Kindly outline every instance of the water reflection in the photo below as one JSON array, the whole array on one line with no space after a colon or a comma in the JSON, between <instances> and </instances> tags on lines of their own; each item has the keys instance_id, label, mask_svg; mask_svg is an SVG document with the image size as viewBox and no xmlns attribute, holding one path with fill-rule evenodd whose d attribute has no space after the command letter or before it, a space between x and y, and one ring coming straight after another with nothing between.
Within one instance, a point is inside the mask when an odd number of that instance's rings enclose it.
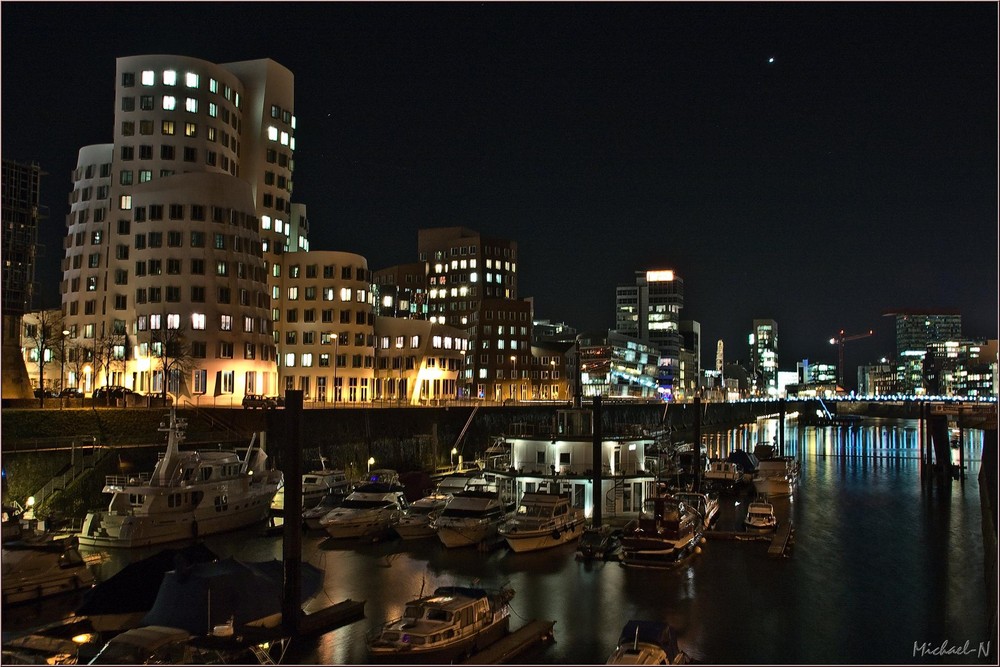
<instances>
[{"instance_id":1,"label":"water reflection","mask_svg":"<svg viewBox=\"0 0 1000 667\"><path fill-rule=\"evenodd\" d=\"M788 421L784 434L785 453L801 460L801 485L779 510L792 519L797 529L790 559L768 559L767 543L712 540L685 566L669 570L626 568L617 563L575 561L573 546L517 555L503 548L484 553L473 549L444 549L435 539L364 544L309 535L303 541L303 560L324 569L326 601L365 600L366 618L313 640L293 644L290 661L313 664L366 663L365 635L375 624L400 616L406 601L441 585L511 586L514 590L512 627L535 618L555 621L555 640L519 658L526 663L602 664L613 649L622 626L631 618L668 621L678 629L681 648L696 660L711 663L910 663L914 642L955 643L986 641L986 606L977 476L983 432L966 430L961 437L968 473L966 481L927 486L920 481L919 432L914 421L873 420L844 426L804 427ZM256 530L206 540L218 554L250 560L281 558L281 539ZM706 444L712 457L723 457L736 448L752 451L755 444L777 439L777 420L762 420L744 427L706 433ZM95 568L104 579L131 556L114 554ZM734 505L747 499L724 498L731 518ZM961 656L949 656L942 662L969 662Z\"/></svg>"}]
</instances>

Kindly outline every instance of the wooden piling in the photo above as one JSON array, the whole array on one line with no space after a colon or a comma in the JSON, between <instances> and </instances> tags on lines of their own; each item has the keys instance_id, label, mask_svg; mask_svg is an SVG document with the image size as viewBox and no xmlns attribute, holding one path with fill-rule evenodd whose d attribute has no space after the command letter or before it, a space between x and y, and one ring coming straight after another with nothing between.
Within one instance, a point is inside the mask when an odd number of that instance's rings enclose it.
<instances>
[{"instance_id":1,"label":"wooden piling","mask_svg":"<svg viewBox=\"0 0 1000 667\"><path fill-rule=\"evenodd\" d=\"M303 405L303 392L299 390L287 390L285 396L285 438L283 455L284 491L283 557L284 563L284 579L282 609L282 624L286 633L291 636L298 636L300 630L301 604L302 483L301 460L302 444L301 440Z\"/></svg>"}]
</instances>

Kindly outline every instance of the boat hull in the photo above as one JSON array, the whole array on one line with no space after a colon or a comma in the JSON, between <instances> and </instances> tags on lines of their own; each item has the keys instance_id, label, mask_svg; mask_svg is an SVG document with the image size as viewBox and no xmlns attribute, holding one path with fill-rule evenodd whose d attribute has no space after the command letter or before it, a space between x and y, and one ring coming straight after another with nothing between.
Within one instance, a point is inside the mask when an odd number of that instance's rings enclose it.
<instances>
[{"instance_id":1,"label":"boat hull","mask_svg":"<svg viewBox=\"0 0 1000 667\"><path fill-rule=\"evenodd\" d=\"M379 664L407 663L422 664L447 664L476 653L493 644L509 633L509 616L505 616L482 630L470 636L460 638L450 644L423 650L411 645L406 648L374 645L369 647L371 662Z\"/></svg>"},{"instance_id":2,"label":"boat hull","mask_svg":"<svg viewBox=\"0 0 1000 667\"><path fill-rule=\"evenodd\" d=\"M760 495L766 495L770 497L788 495L792 493L795 481L781 478L767 478L759 479L753 481L755 492Z\"/></svg>"},{"instance_id":3,"label":"boat hull","mask_svg":"<svg viewBox=\"0 0 1000 667\"><path fill-rule=\"evenodd\" d=\"M521 553L545 549L560 546L578 540L584 531L584 522L581 520L558 528L548 529L526 530L518 530L510 532L504 532L503 535L508 545L514 552Z\"/></svg>"},{"instance_id":4,"label":"boat hull","mask_svg":"<svg viewBox=\"0 0 1000 667\"><path fill-rule=\"evenodd\" d=\"M430 526L430 522L402 521L393 526L394 532L403 540L425 539L436 535L436 530Z\"/></svg>"},{"instance_id":5,"label":"boat hull","mask_svg":"<svg viewBox=\"0 0 1000 667\"><path fill-rule=\"evenodd\" d=\"M695 553L701 539L701 534L697 533L686 540L679 541L648 539L636 539L622 538L622 561L626 566L667 567L682 562Z\"/></svg>"},{"instance_id":6,"label":"boat hull","mask_svg":"<svg viewBox=\"0 0 1000 667\"><path fill-rule=\"evenodd\" d=\"M499 524L495 523L472 525L467 525L459 523L452 523L444 524L438 523L436 534L443 545L448 548L456 548L473 546L493 539L498 536Z\"/></svg>"},{"instance_id":7,"label":"boat hull","mask_svg":"<svg viewBox=\"0 0 1000 667\"><path fill-rule=\"evenodd\" d=\"M374 537L387 531L392 526L392 521L388 518L379 518L381 519L344 522L340 522L328 523L321 526L326 532L330 538L337 539L346 539L353 538Z\"/></svg>"}]
</instances>

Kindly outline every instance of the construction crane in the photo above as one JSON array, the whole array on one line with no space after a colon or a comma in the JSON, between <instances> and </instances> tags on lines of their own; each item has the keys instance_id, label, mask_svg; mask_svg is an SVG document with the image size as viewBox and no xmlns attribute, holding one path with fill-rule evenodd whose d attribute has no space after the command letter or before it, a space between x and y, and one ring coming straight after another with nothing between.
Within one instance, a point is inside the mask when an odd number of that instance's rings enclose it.
<instances>
[{"instance_id":1,"label":"construction crane","mask_svg":"<svg viewBox=\"0 0 1000 667\"><path fill-rule=\"evenodd\" d=\"M838 386L844 387L843 371L844 361L844 346L846 342L857 340L869 337L874 335L874 331L870 330L866 333L850 335L846 335L842 328L836 337L830 339L830 344L834 344L838 345Z\"/></svg>"}]
</instances>

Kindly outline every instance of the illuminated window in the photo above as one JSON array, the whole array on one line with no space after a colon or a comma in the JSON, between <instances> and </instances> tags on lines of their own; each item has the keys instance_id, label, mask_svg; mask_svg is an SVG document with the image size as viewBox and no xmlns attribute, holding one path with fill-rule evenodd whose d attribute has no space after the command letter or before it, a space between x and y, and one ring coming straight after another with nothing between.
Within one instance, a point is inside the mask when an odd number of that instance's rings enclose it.
<instances>
[{"instance_id":1,"label":"illuminated window","mask_svg":"<svg viewBox=\"0 0 1000 667\"><path fill-rule=\"evenodd\" d=\"M141 72L141 81L142 85L147 86L151 86L155 84L155 75L154 71L150 70L145 70Z\"/></svg>"},{"instance_id":2,"label":"illuminated window","mask_svg":"<svg viewBox=\"0 0 1000 667\"><path fill-rule=\"evenodd\" d=\"M132 199L131 195L122 195L120 198L120 210L131 210L132 206Z\"/></svg>"},{"instance_id":3,"label":"illuminated window","mask_svg":"<svg viewBox=\"0 0 1000 667\"><path fill-rule=\"evenodd\" d=\"M163 96L162 103L162 108L165 110L174 110L176 106L176 98L173 96Z\"/></svg>"},{"instance_id":4,"label":"illuminated window","mask_svg":"<svg viewBox=\"0 0 1000 667\"><path fill-rule=\"evenodd\" d=\"M225 331L231 331L232 329L233 319L231 315L220 315L220 330Z\"/></svg>"},{"instance_id":5,"label":"illuminated window","mask_svg":"<svg viewBox=\"0 0 1000 667\"><path fill-rule=\"evenodd\" d=\"M313 364L313 355L310 353L303 353L301 361L301 365L304 367L311 367Z\"/></svg>"},{"instance_id":6,"label":"illuminated window","mask_svg":"<svg viewBox=\"0 0 1000 667\"><path fill-rule=\"evenodd\" d=\"M271 217L267 215L263 215L261 218L261 223L262 229L267 230L271 230Z\"/></svg>"},{"instance_id":7,"label":"illuminated window","mask_svg":"<svg viewBox=\"0 0 1000 667\"><path fill-rule=\"evenodd\" d=\"M278 129L274 126L267 126L267 136L269 140L273 141L277 141L278 137Z\"/></svg>"},{"instance_id":8,"label":"illuminated window","mask_svg":"<svg viewBox=\"0 0 1000 667\"><path fill-rule=\"evenodd\" d=\"M348 287L340 288L340 301L347 302L351 301L352 294L352 290Z\"/></svg>"},{"instance_id":9,"label":"illuminated window","mask_svg":"<svg viewBox=\"0 0 1000 667\"><path fill-rule=\"evenodd\" d=\"M161 134L171 136L175 134L175 125L174 121L164 120L161 125Z\"/></svg>"},{"instance_id":10,"label":"illuminated window","mask_svg":"<svg viewBox=\"0 0 1000 667\"><path fill-rule=\"evenodd\" d=\"M208 115L211 117L218 117L218 104L210 102L208 106Z\"/></svg>"},{"instance_id":11,"label":"illuminated window","mask_svg":"<svg viewBox=\"0 0 1000 667\"><path fill-rule=\"evenodd\" d=\"M188 71L185 75L185 83L187 87L192 88L197 88L199 85L199 75Z\"/></svg>"},{"instance_id":12,"label":"illuminated window","mask_svg":"<svg viewBox=\"0 0 1000 667\"><path fill-rule=\"evenodd\" d=\"M198 108L198 104L196 99L188 97L185 101L185 107L186 111L191 112L197 112Z\"/></svg>"},{"instance_id":13,"label":"illuminated window","mask_svg":"<svg viewBox=\"0 0 1000 667\"><path fill-rule=\"evenodd\" d=\"M180 315L176 313L171 313L167 315L167 330L177 330L180 326Z\"/></svg>"},{"instance_id":14,"label":"illuminated window","mask_svg":"<svg viewBox=\"0 0 1000 667\"><path fill-rule=\"evenodd\" d=\"M280 134L280 143L283 145L288 145L289 141L289 134L286 132L282 131Z\"/></svg>"},{"instance_id":15,"label":"illuminated window","mask_svg":"<svg viewBox=\"0 0 1000 667\"><path fill-rule=\"evenodd\" d=\"M285 356L285 367L295 367L295 353L287 353Z\"/></svg>"},{"instance_id":16,"label":"illuminated window","mask_svg":"<svg viewBox=\"0 0 1000 667\"><path fill-rule=\"evenodd\" d=\"M209 78L209 88L210 92L214 93L218 93L218 81L213 78Z\"/></svg>"},{"instance_id":17,"label":"illuminated window","mask_svg":"<svg viewBox=\"0 0 1000 667\"><path fill-rule=\"evenodd\" d=\"M195 137L197 134L197 126L195 123L187 122L185 124L185 136L191 137Z\"/></svg>"},{"instance_id":18,"label":"illuminated window","mask_svg":"<svg viewBox=\"0 0 1000 667\"><path fill-rule=\"evenodd\" d=\"M177 75L176 71L172 70L165 70L162 75L162 80L164 85L172 86L176 85L177 81Z\"/></svg>"}]
</instances>

